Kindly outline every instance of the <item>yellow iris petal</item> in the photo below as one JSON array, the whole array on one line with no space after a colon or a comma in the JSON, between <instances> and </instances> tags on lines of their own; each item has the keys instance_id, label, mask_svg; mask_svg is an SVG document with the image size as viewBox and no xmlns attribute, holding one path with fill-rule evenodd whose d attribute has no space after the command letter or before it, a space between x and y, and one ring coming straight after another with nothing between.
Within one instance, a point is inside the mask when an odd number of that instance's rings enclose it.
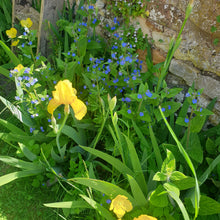
<instances>
[{"instance_id":1,"label":"yellow iris petal","mask_svg":"<svg viewBox=\"0 0 220 220\"><path fill-rule=\"evenodd\" d=\"M53 115L53 113L58 106L62 104L62 103L59 102L54 99L51 99L49 102L48 106L47 107L47 111L51 114Z\"/></svg>"},{"instance_id":2,"label":"yellow iris petal","mask_svg":"<svg viewBox=\"0 0 220 220\"><path fill-rule=\"evenodd\" d=\"M21 64L20 64L13 69L16 70L18 72L24 68L25 67Z\"/></svg>"},{"instance_id":3,"label":"yellow iris petal","mask_svg":"<svg viewBox=\"0 0 220 220\"><path fill-rule=\"evenodd\" d=\"M32 20L29 18L25 19L27 20L21 20L20 22L22 26L23 27L30 28L33 24Z\"/></svg>"},{"instance_id":4,"label":"yellow iris petal","mask_svg":"<svg viewBox=\"0 0 220 220\"><path fill-rule=\"evenodd\" d=\"M81 120L85 115L87 112L87 108L85 104L80 100L76 97L77 92L75 88L72 88L72 83L68 80L62 80L64 81L59 81L55 87L56 90L52 92L53 96L53 99L51 99L48 105L47 109L50 114L52 114L59 105L64 104L65 106L65 111L68 112L68 105L72 105L71 106L73 109L75 116L75 117L77 120Z\"/></svg>"},{"instance_id":5,"label":"yellow iris petal","mask_svg":"<svg viewBox=\"0 0 220 220\"><path fill-rule=\"evenodd\" d=\"M85 115L87 112L87 108L85 104L80 100L76 98L74 101L74 102L71 103L71 108L72 106L75 116L75 117L77 120L81 120Z\"/></svg>"},{"instance_id":6,"label":"yellow iris petal","mask_svg":"<svg viewBox=\"0 0 220 220\"><path fill-rule=\"evenodd\" d=\"M19 42L19 40L15 40L17 41L13 41L11 45L12 46L17 46L17 45Z\"/></svg>"},{"instance_id":7,"label":"yellow iris petal","mask_svg":"<svg viewBox=\"0 0 220 220\"><path fill-rule=\"evenodd\" d=\"M132 219L135 220L157 220L157 218L151 216L145 215L140 215L139 217Z\"/></svg>"},{"instance_id":8,"label":"yellow iris petal","mask_svg":"<svg viewBox=\"0 0 220 220\"><path fill-rule=\"evenodd\" d=\"M118 195L115 199L112 200L109 210L111 211L112 209L113 211L117 216L119 219L123 217L124 216L126 212L130 212L133 208L132 204L128 199L126 196L122 195Z\"/></svg>"},{"instance_id":9,"label":"yellow iris petal","mask_svg":"<svg viewBox=\"0 0 220 220\"><path fill-rule=\"evenodd\" d=\"M6 33L8 37L13 39L14 38L15 38L17 34L17 30L14 28L9 29L11 30L6 30Z\"/></svg>"},{"instance_id":10,"label":"yellow iris petal","mask_svg":"<svg viewBox=\"0 0 220 220\"><path fill-rule=\"evenodd\" d=\"M54 99L55 99L63 104L71 104L75 98L76 96L76 91L73 87L72 89L72 83L68 80L62 80L64 81L59 81L57 85L55 87L56 91L53 91L53 95Z\"/></svg>"}]
</instances>

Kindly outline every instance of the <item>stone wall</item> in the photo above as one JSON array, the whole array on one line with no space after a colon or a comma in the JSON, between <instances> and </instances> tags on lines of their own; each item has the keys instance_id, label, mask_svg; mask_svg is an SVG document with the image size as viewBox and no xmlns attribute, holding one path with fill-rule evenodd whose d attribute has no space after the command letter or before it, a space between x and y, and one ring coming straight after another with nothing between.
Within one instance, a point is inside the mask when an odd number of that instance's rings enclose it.
<instances>
[{"instance_id":1,"label":"stone wall","mask_svg":"<svg viewBox=\"0 0 220 220\"><path fill-rule=\"evenodd\" d=\"M169 73L167 78L168 84L186 88L194 82L196 89L204 88L203 96L199 99L199 104L205 108L211 100L216 97L218 99L214 109L215 115L211 116L210 119L214 124L220 123L220 41L217 46L212 43L215 38L220 38L220 25L215 18L220 14L220 0L194 0L194 6L189 19L187 22L182 35L182 41L180 46L176 52L169 68ZM153 41L153 55L155 63L161 62L165 57L168 50L170 41L173 36L177 36L185 17L185 11L188 4L189 0L151 0L150 2L144 1L147 6L146 11L149 16L142 16L129 19L133 25L141 28L144 34L147 34ZM109 12L106 11L106 0L98 0L95 7L98 7L103 20L107 20L109 16ZM217 31L212 34L211 30L212 25L216 27ZM144 54L143 52L139 54L144 58Z\"/></svg>"}]
</instances>

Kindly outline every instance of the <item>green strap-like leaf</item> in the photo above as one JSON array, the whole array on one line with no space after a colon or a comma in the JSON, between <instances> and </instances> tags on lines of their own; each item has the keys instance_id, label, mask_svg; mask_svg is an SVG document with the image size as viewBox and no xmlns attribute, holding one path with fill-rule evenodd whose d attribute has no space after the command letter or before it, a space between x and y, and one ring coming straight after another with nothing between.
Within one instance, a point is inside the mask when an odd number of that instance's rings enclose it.
<instances>
[{"instance_id":1,"label":"green strap-like leaf","mask_svg":"<svg viewBox=\"0 0 220 220\"><path fill-rule=\"evenodd\" d=\"M189 216L186 209L184 205L180 199L178 193L179 195L179 191L177 187L176 186L176 190L175 187L170 183L166 183L163 185L165 189L166 189L168 193L177 203L183 215L184 219L185 220L190 220Z\"/></svg>"},{"instance_id":2,"label":"green strap-like leaf","mask_svg":"<svg viewBox=\"0 0 220 220\"><path fill-rule=\"evenodd\" d=\"M24 144L20 143L18 143L20 147L20 148L25 156L25 157L31 161L33 161L37 159L37 156L28 149Z\"/></svg>"},{"instance_id":3,"label":"green strap-like leaf","mask_svg":"<svg viewBox=\"0 0 220 220\"><path fill-rule=\"evenodd\" d=\"M92 148L80 146L82 148L86 151L104 160L108 163L110 164L121 173L124 175L128 174L132 176L134 176L134 172L131 170L124 164L118 159L117 160L114 156L113 158L112 156L98 150Z\"/></svg>"},{"instance_id":4,"label":"green strap-like leaf","mask_svg":"<svg viewBox=\"0 0 220 220\"><path fill-rule=\"evenodd\" d=\"M136 202L136 205L139 206L144 206L148 203L147 202L146 198L137 182L136 181L132 176L128 175L127 174L128 179L131 189L133 196Z\"/></svg>"},{"instance_id":5,"label":"green strap-like leaf","mask_svg":"<svg viewBox=\"0 0 220 220\"><path fill-rule=\"evenodd\" d=\"M27 136L27 133L25 132L21 129L7 121L2 119L0 119L0 124L2 125L14 133L20 135Z\"/></svg>"},{"instance_id":6,"label":"green strap-like leaf","mask_svg":"<svg viewBox=\"0 0 220 220\"><path fill-rule=\"evenodd\" d=\"M30 116L27 115L23 113L15 106L10 102L1 96L0 95L0 99L4 104L11 112L16 118L19 118L17 119L21 121L21 122L29 127L34 127L35 124L34 123L31 119Z\"/></svg>"},{"instance_id":7,"label":"green strap-like leaf","mask_svg":"<svg viewBox=\"0 0 220 220\"><path fill-rule=\"evenodd\" d=\"M127 197L131 202L132 204L136 204L136 202L132 196L126 191L119 187L111 183L106 182L101 180L86 178L73 178L68 180L68 181L72 181L76 183L84 185L88 187L90 187L107 195L112 198L114 198L118 195L123 195Z\"/></svg>"},{"instance_id":8,"label":"green strap-like leaf","mask_svg":"<svg viewBox=\"0 0 220 220\"><path fill-rule=\"evenodd\" d=\"M212 171L220 162L220 155L218 155L212 162L207 169L199 179L199 182L201 186L206 180Z\"/></svg>"},{"instance_id":9,"label":"green strap-like leaf","mask_svg":"<svg viewBox=\"0 0 220 220\"><path fill-rule=\"evenodd\" d=\"M135 176L133 176L138 183L145 195L146 193L147 195L147 186L144 175L143 174L142 168L135 148L133 144L130 140L125 134L124 136L127 143L128 149L128 154L129 154L133 169L134 173L135 171Z\"/></svg>"},{"instance_id":10,"label":"green strap-like leaf","mask_svg":"<svg viewBox=\"0 0 220 220\"><path fill-rule=\"evenodd\" d=\"M73 128L69 126L65 125L62 130L62 133L69 137L73 140L79 145L83 145L85 144L85 140L82 139L79 133L80 132L78 132Z\"/></svg>"},{"instance_id":11,"label":"green strap-like leaf","mask_svg":"<svg viewBox=\"0 0 220 220\"><path fill-rule=\"evenodd\" d=\"M198 215L199 211L200 194L200 190L198 181L196 172L193 164L189 156L176 136L174 132L167 121L162 111L160 106L159 105L160 112L166 125L170 132L178 147L180 152L186 161L192 172L194 176L195 180L195 195L194 199L195 207L195 214L194 219L196 219Z\"/></svg>"},{"instance_id":12,"label":"green strap-like leaf","mask_svg":"<svg viewBox=\"0 0 220 220\"><path fill-rule=\"evenodd\" d=\"M21 62L20 61L10 49L4 42L0 40L0 44L10 58L14 64L16 66L20 64Z\"/></svg>"},{"instance_id":13,"label":"green strap-like leaf","mask_svg":"<svg viewBox=\"0 0 220 220\"><path fill-rule=\"evenodd\" d=\"M10 74L9 70L6 69L1 66L0 67L0 74L1 74L10 79L13 81L14 81L14 78L9 76L9 72Z\"/></svg>"},{"instance_id":14,"label":"green strap-like leaf","mask_svg":"<svg viewBox=\"0 0 220 220\"><path fill-rule=\"evenodd\" d=\"M28 170L35 170L35 169L37 170L42 169L42 170L44 169L43 166L38 163L27 162L22 160L17 159L12 157L6 156L0 156L0 161L1 161L10 165L11 166L12 166L23 169Z\"/></svg>"},{"instance_id":15,"label":"green strap-like leaf","mask_svg":"<svg viewBox=\"0 0 220 220\"><path fill-rule=\"evenodd\" d=\"M52 208L70 208L68 209L73 208L83 208L81 209L87 208L91 208L90 204L89 206L85 201L66 201L64 202L48 203L44 204L44 206Z\"/></svg>"},{"instance_id":16,"label":"green strap-like leaf","mask_svg":"<svg viewBox=\"0 0 220 220\"><path fill-rule=\"evenodd\" d=\"M42 169L38 169L34 170L28 170L15 172L8 174L5 175L0 177L0 186L1 186L10 182L14 180L19 178L31 176L40 174L41 172L42 174Z\"/></svg>"}]
</instances>

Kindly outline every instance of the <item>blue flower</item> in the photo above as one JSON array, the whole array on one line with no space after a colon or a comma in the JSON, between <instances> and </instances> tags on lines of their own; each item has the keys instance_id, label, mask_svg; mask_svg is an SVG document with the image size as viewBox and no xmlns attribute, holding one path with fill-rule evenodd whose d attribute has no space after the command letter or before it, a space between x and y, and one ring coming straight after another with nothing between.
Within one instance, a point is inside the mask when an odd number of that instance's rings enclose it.
<instances>
[{"instance_id":1,"label":"blue flower","mask_svg":"<svg viewBox=\"0 0 220 220\"><path fill-rule=\"evenodd\" d=\"M40 128L43 133L44 131L44 130L42 126Z\"/></svg>"},{"instance_id":2,"label":"blue flower","mask_svg":"<svg viewBox=\"0 0 220 220\"><path fill-rule=\"evenodd\" d=\"M61 117L61 114L59 112L58 114L58 119L62 118Z\"/></svg>"},{"instance_id":3,"label":"blue flower","mask_svg":"<svg viewBox=\"0 0 220 220\"><path fill-rule=\"evenodd\" d=\"M22 43L21 47L24 48L25 44L26 43Z\"/></svg>"},{"instance_id":4,"label":"blue flower","mask_svg":"<svg viewBox=\"0 0 220 220\"><path fill-rule=\"evenodd\" d=\"M120 63L120 65L124 65L125 64L125 60L122 60Z\"/></svg>"},{"instance_id":5,"label":"blue flower","mask_svg":"<svg viewBox=\"0 0 220 220\"><path fill-rule=\"evenodd\" d=\"M43 97L42 96L41 101L45 101L45 98Z\"/></svg>"},{"instance_id":6,"label":"blue flower","mask_svg":"<svg viewBox=\"0 0 220 220\"><path fill-rule=\"evenodd\" d=\"M126 47L127 43L123 42L122 45L122 47Z\"/></svg>"},{"instance_id":7,"label":"blue flower","mask_svg":"<svg viewBox=\"0 0 220 220\"><path fill-rule=\"evenodd\" d=\"M189 121L188 117L187 119L186 117L184 121L186 122L184 123L186 123L190 122Z\"/></svg>"},{"instance_id":8,"label":"blue flower","mask_svg":"<svg viewBox=\"0 0 220 220\"><path fill-rule=\"evenodd\" d=\"M185 96L188 97L192 96L188 93L187 92Z\"/></svg>"},{"instance_id":9,"label":"blue flower","mask_svg":"<svg viewBox=\"0 0 220 220\"><path fill-rule=\"evenodd\" d=\"M20 99L20 97L19 96L15 96L15 100L19 101Z\"/></svg>"},{"instance_id":10,"label":"blue flower","mask_svg":"<svg viewBox=\"0 0 220 220\"><path fill-rule=\"evenodd\" d=\"M28 34L25 32L23 32L23 35L26 36Z\"/></svg>"},{"instance_id":11,"label":"blue flower","mask_svg":"<svg viewBox=\"0 0 220 220\"><path fill-rule=\"evenodd\" d=\"M35 129L31 127L30 129L30 133L32 133L34 130Z\"/></svg>"},{"instance_id":12,"label":"blue flower","mask_svg":"<svg viewBox=\"0 0 220 220\"><path fill-rule=\"evenodd\" d=\"M115 30L116 29L113 25L113 27L111 27L111 30Z\"/></svg>"},{"instance_id":13,"label":"blue flower","mask_svg":"<svg viewBox=\"0 0 220 220\"><path fill-rule=\"evenodd\" d=\"M31 40L28 44L28 45L32 45L32 41Z\"/></svg>"},{"instance_id":14,"label":"blue flower","mask_svg":"<svg viewBox=\"0 0 220 220\"><path fill-rule=\"evenodd\" d=\"M146 96L151 97L152 97L152 93L148 90L147 89Z\"/></svg>"},{"instance_id":15,"label":"blue flower","mask_svg":"<svg viewBox=\"0 0 220 220\"><path fill-rule=\"evenodd\" d=\"M138 94L137 97L138 99L142 99L142 95L140 94Z\"/></svg>"},{"instance_id":16,"label":"blue flower","mask_svg":"<svg viewBox=\"0 0 220 220\"><path fill-rule=\"evenodd\" d=\"M92 42L90 41L92 40L88 39L88 43Z\"/></svg>"},{"instance_id":17,"label":"blue flower","mask_svg":"<svg viewBox=\"0 0 220 220\"><path fill-rule=\"evenodd\" d=\"M141 112L139 114L141 117L145 115L143 114L145 113Z\"/></svg>"},{"instance_id":18,"label":"blue flower","mask_svg":"<svg viewBox=\"0 0 220 220\"><path fill-rule=\"evenodd\" d=\"M78 32L82 31L80 30L82 29L78 28Z\"/></svg>"},{"instance_id":19,"label":"blue flower","mask_svg":"<svg viewBox=\"0 0 220 220\"><path fill-rule=\"evenodd\" d=\"M53 83L54 84L58 83L54 80Z\"/></svg>"},{"instance_id":20,"label":"blue flower","mask_svg":"<svg viewBox=\"0 0 220 220\"><path fill-rule=\"evenodd\" d=\"M194 98L192 101L193 104L196 104L197 102L196 98L195 100Z\"/></svg>"},{"instance_id":21,"label":"blue flower","mask_svg":"<svg viewBox=\"0 0 220 220\"><path fill-rule=\"evenodd\" d=\"M125 99L126 102L131 102L131 99L127 97Z\"/></svg>"},{"instance_id":22,"label":"blue flower","mask_svg":"<svg viewBox=\"0 0 220 220\"><path fill-rule=\"evenodd\" d=\"M51 121L51 119L48 119L49 124Z\"/></svg>"},{"instance_id":23,"label":"blue flower","mask_svg":"<svg viewBox=\"0 0 220 220\"><path fill-rule=\"evenodd\" d=\"M24 71L24 73L29 73L30 72L30 68L26 68Z\"/></svg>"},{"instance_id":24,"label":"blue flower","mask_svg":"<svg viewBox=\"0 0 220 220\"><path fill-rule=\"evenodd\" d=\"M111 202L110 198L109 200L108 198L106 201L107 204L110 204Z\"/></svg>"},{"instance_id":25,"label":"blue flower","mask_svg":"<svg viewBox=\"0 0 220 220\"><path fill-rule=\"evenodd\" d=\"M201 107L199 111L202 112L203 108Z\"/></svg>"},{"instance_id":26,"label":"blue flower","mask_svg":"<svg viewBox=\"0 0 220 220\"><path fill-rule=\"evenodd\" d=\"M169 111L171 108L171 106L169 104L168 107Z\"/></svg>"},{"instance_id":27,"label":"blue flower","mask_svg":"<svg viewBox=\"0 0 220 220\"><path fill-rule=\"evenodd\" d=\"M116 57L115 53L112 53L111 56L112 58L116 58Z\"/></svg>"},{"instance_id":28,"label":"blue flower","mask_svg":"<svg viewBox=\"0 0 220 220\"><path fill-rule=\"evenodd\" d=\"M160 109L162 110L163 113L165 110L165 108Z\"/></svg>"},{"instance_id":29,"label":"blue flower","mask_svg":"<svg viewBox=\"0 0 220 220\"><path fill-rule=\"evenodd\" d=\"M90 5L88 8L92 10L94 9L94 6Z\"/></svg>"},{"instance_id":30,"label":"blue flower","mask_svg":"<svg viewBox=\"0 0 220 220\"><path fill-rule=\"evenodd\" d=\"M80 61L78 61L78 64L80 64Z\"/></svg>"},{"instance_id":31,"label":"blue flower","mask_svg":"<svg viewBox=\"0 0 220 220\"><path fill-rule=\"evenodd\" d=\"M88 87L85 85L82 87L85 89Z\"/></svg>"},{"instance_id":32,"label":"blue flower","mask_svg":"<svg viewBox=\"0 0 220 220\"><path fill-rule=\"evenodd\" d=\"M93 19L92 23L95 24L97 20L95 17L94 20Z\"/></svg>"},{"instance_id":33,"label":"blue flower","mask_svg":"<svg viewBox=\"0 0 220 220\"><path fill-rule=\"evenodd\" d=\"M74 53L72 53L72 56L75 57L77 55Z\"/></svg>"}]
</instances>

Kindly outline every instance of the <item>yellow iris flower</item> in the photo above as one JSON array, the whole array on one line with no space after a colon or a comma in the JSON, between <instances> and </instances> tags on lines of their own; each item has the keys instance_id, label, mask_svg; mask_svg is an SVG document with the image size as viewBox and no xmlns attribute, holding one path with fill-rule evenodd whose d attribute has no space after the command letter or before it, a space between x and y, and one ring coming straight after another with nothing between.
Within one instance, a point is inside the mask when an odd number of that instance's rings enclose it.
<instances>
[{"instance_id":1,"label":"yellow iris flower","mask_svg":"<svg viewBox=\"0 0 220 220\"><path fill-rule=\"evenodd\" d=\"M128 199L126 196L122 195L118 195L117 197L112 200L109 210L114 212L118 218L119 220L124 216L126 212L130 212L133 208L132 204Z\"/></svg>"},{"instance_id":2,"label":"yellow iris flower","mask_svg":"<svg viewBox=\"0 0 220 220\"><path fill-rule=\"evenodd\" d=\"M157 218L151 216L145 215L140 215L139 217L132 219L135 220L157 220Z\"/></svg>"},{"instance_id":3,"label":"yellow iris flower","mask_svg":"<svg viewBox=\"0 0 220 220\"><path fill-rule=\"evenodd\" d=\"M51 99L48 105L47 109L49 113L53 115L53 113L57 107L64 103L65 107L65 111L68 111L69 107L70 104L75 114L75 118L78 120L81 120L85 115L87 111L87 108L85 104L80 100L76 97L77 92L75 88L72 88L72 83L68 80L62 80L64 81L59 81L55 87L56 91L54 91L52 92L53 96L53 99Z\"/></svg>"},{"instance_id":4,"label":"yellow iris flower","mask_svg":"<svg viewBox=\"0 0 220 220\"><path fill-rule=\"evenodd\" d=\"M18 72L24 68L25 67L21 64L20 64L13 69L16 70Z\"/></svg>"},{"instance_id":5,"label":"yellow iris flower","mask_svg":"<svg viewBox=\"0 0 220 220\"><path fill-rule=\"evenodd\" d=\"M12 42L11 46L17 46L17 45L19 42L19 40L16 40Z\"/></svg>"},{"instance_id":6,"label":"yellow iris flower","mask_svg":"<svg viewBox=\"0 0 220 220\"><path fill-rule=\"evenodd\" d=\"M6 30L6 33L8 37L13 39L14 38L15 38L17 34L17 30L14 28L9 29L11 30Z\"/></svg>"},{"instance_id":7,"label":"yellow iris flower","mask_svg":"<svg viewBox=\"0 0 220 220\"><path fill-rule=\"evenodd\" d=\"M29 18L25 19L27 20L21 20L20 22L22 26L23 27L30 28L33 24L32 20Z\"/></svg>"}]
</instances>

